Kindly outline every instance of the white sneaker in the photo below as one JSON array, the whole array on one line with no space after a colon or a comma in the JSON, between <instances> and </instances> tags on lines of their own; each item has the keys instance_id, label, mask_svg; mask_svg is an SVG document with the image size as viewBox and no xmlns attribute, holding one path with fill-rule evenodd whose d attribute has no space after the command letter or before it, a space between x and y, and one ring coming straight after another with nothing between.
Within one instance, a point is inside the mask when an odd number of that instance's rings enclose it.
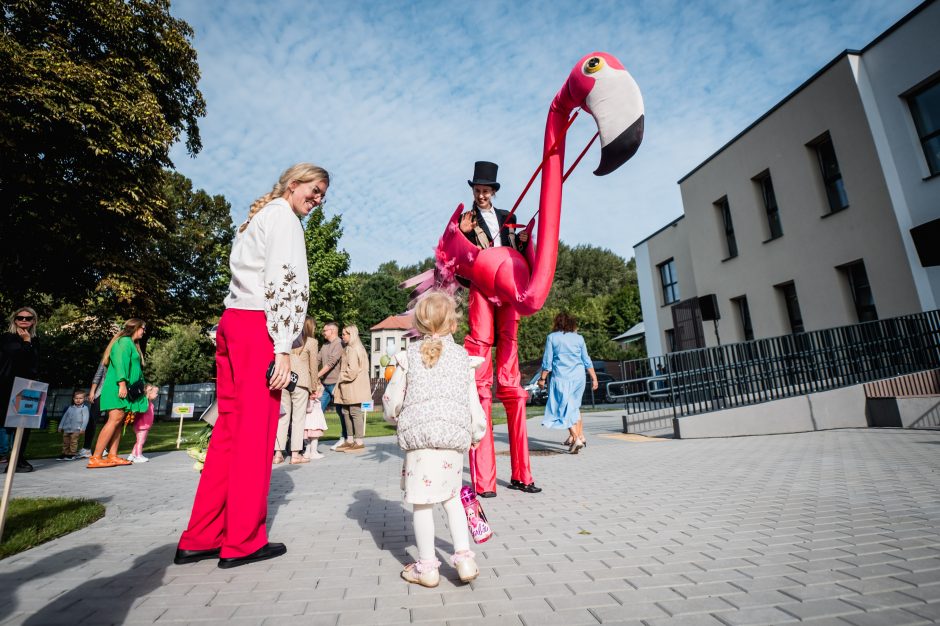
<instances>
[{"instance_id":1,"label":"white sneaker","mask_svg":"<svg viewBox=\"0 0 940 626\"><path fill-rule=\"evenodd\" d=\"M134 454L133 455L132 453L127 455L126 460L131 461L129 462L134 462L136 458Z\"/></svg>"},{"instance_id":2,"label":"white sneaker","mask_svg":"<svg viewBox=\"0 0 940 626\"><path fill-rule=\"evenodd\" d=\"M133 463L137 464L138 463L145 463L149 461L149 458L146 457L142 455L137 455L139 456L136 456L132 459Z\"/></svg>"},{"instance_id":3,"label":"white sneaker","mask_svg":"<svg viewBox=\"0 0 940 626\"><path fill-rule=\"evenodd\" d=\"M79 458L90 458L91 456L91 451L88 449L83 448L79 452L77 456Z\"/></svg>"},{"instance_id":4,"label":"white sneaker","mask_svg":"<svg viewBox=\"0 0 940 626\"><path fill-rule=\"evenodd\" d=\"M331 446L330 445L330 450L335 450L346 443L346 439L340 438Z\"/></svg>"},{"instance_id":5,"label":"white sneaker","mask_svg":"<svg viewBox=\"0 0 940 626\"><path fill-rule=\"evenodd\" d=\"M323 454L313 450L307 458L313 460L321 459L325 457Z\"/></svg>"}]
</instances>

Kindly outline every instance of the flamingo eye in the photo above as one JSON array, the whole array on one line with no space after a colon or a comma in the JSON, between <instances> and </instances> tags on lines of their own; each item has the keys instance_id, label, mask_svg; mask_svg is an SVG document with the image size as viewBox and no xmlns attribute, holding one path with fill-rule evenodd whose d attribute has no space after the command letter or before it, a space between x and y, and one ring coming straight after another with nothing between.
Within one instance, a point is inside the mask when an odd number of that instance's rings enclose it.
<instances>
[{"instance_id":1,"label":"flamingo eye","mask_svg":"<svg viewBox=\"0 0 940 626\"><path fill-rule=\"evenodd\" d=\"M592 74L597 72L601 70L604 66L604 62L602 58L594 56L596 57L592 57L586 61L583 68L584 72L588 74Z\"/></svg>"}]
</instances>

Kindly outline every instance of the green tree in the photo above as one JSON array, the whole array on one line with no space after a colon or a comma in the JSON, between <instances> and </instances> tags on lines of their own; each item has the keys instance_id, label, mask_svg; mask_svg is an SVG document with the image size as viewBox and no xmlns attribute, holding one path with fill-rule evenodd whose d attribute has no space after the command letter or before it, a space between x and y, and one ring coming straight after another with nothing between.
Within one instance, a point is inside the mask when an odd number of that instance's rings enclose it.
<instances>
[{"instance_id":1,"label":"green tree","mask_svg":"<svg viewBox=\"0 0 940 626\"><path fill-rule=\"evenodd\" d=\"M211 196L204 190L193 190L191 181L179 173L166 171L163 189L164 197L171 212L167 234L158 245L159 257L168 261L169 269L167 296L167 317L178 322L205 322L220 314L230 279L229 258L234 229L230 215L231 205L222 195Z\"/></svg>"},{"instance_id":2,"label":"green tree","mask_svg":"<svg viewBox=\"0 0 940 626\"><path fill-rule=\"evenodd\" d=\"M35 301L44 293L58 302L83 302L93 293L119 317L156 315L158 295L165 293L164 267L154 259L151 241L160 239L173 220L161 191L164 180L163 169L170 166L169 148L185 134L186 149L194 156L201 148L197 119L205 113L205 102L197 87L199 73L190 26L170 15L168 0L3 0L0 15L0 185L0 250L0 280L7 301Z\"/></svg>"},{"instance_id":3,"label":"green tree","mask_svg":"<svg viewBox=\"0 0 940 626\"><path fill-rule=\"evenodd\" d=\"M339 241L342 235L341 216L337 214L327 220L322 206L318 206L308 215L305 227L305 237L310 287L310 300L308 304L308 314L316 318L321 325L328 320L342 321L355 316L355 312L352 308L352 279L348 274L350 259L348 252L339 248Z\"/></svg>"},{"instance_id":4,"label":"green tree","mask_svg":"<svg viewBox=\"0 0 940 626\"><path fill-rule=\"evenodd\" d=\"M353 320L359 328L361 335L365 338L369 336L369 329L390 315L397 315L403 313L407 307L408 301L408 293L399 288L400 277L397 271L393 272L385 271L381 267L374 273L357 275L355 283L353 305L356 314Z\"/></svg>"},{"instance_id":5,"label":"green tree","mask_svg":"<svg viewBox=\"0 0 940 626\"><path fill-rule=\"evenodd\" d=\"M40 378L54 387L66 387L70 386L87 389L107 344L117 330L116 326L106 320L86 315L75 305L63 304L53 310L50 316L44 320L41 314L38 328L40 352Z\"/></svg>"},{"instance_id":6,"label":"green tree","mask_svg":"<svg viewBox=\"0 0 940 626\"><path fill-rule=\"evenodd\" d=\"M211 380L215 375L215 364L214 360L215 348L203 328L195 324L172 324L166 328L166 337L152 340L148 348L146 371L148 381L159 385L199 383Z\"/></svg>"}]
</instances>

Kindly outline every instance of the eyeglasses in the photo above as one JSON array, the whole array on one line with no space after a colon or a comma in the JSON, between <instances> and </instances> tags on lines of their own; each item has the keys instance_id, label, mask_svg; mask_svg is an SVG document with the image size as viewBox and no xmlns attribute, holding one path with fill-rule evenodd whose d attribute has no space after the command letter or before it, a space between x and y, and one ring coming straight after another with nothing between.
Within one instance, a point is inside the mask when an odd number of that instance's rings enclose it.
<instances>
[{"instance_id":1,"label":"eyeglasses","mask_svg":"<svg viewBox=\"0 0 940 626\"><path fill-rule=\"evenodd\" d=\"M18 315L14 317L16 321L31 321L35 318L34 317L29 315Z\"/></svg>"}]
</instances>

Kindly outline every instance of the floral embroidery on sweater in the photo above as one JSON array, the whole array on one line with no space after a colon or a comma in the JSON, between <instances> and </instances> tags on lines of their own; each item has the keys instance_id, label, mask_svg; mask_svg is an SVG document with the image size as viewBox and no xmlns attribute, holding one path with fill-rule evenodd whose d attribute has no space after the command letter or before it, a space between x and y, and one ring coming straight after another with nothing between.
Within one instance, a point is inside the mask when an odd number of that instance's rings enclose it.
<instances>
[{"instance_id":1,"label":"floral embroidery on sweater","mask_svg":"<svg viewBox=\"0 0 940 626\"><path fill-rule=\"evenodd\" d=\"M295 337L300 333L304 322L309 296L309 285L303 285L298 282L295 267L285 263L282 267L283 274L279 284L269 280L265 288L265 311L270 333L274 336L284 336Z\"/></svg>"}]
</instances>

